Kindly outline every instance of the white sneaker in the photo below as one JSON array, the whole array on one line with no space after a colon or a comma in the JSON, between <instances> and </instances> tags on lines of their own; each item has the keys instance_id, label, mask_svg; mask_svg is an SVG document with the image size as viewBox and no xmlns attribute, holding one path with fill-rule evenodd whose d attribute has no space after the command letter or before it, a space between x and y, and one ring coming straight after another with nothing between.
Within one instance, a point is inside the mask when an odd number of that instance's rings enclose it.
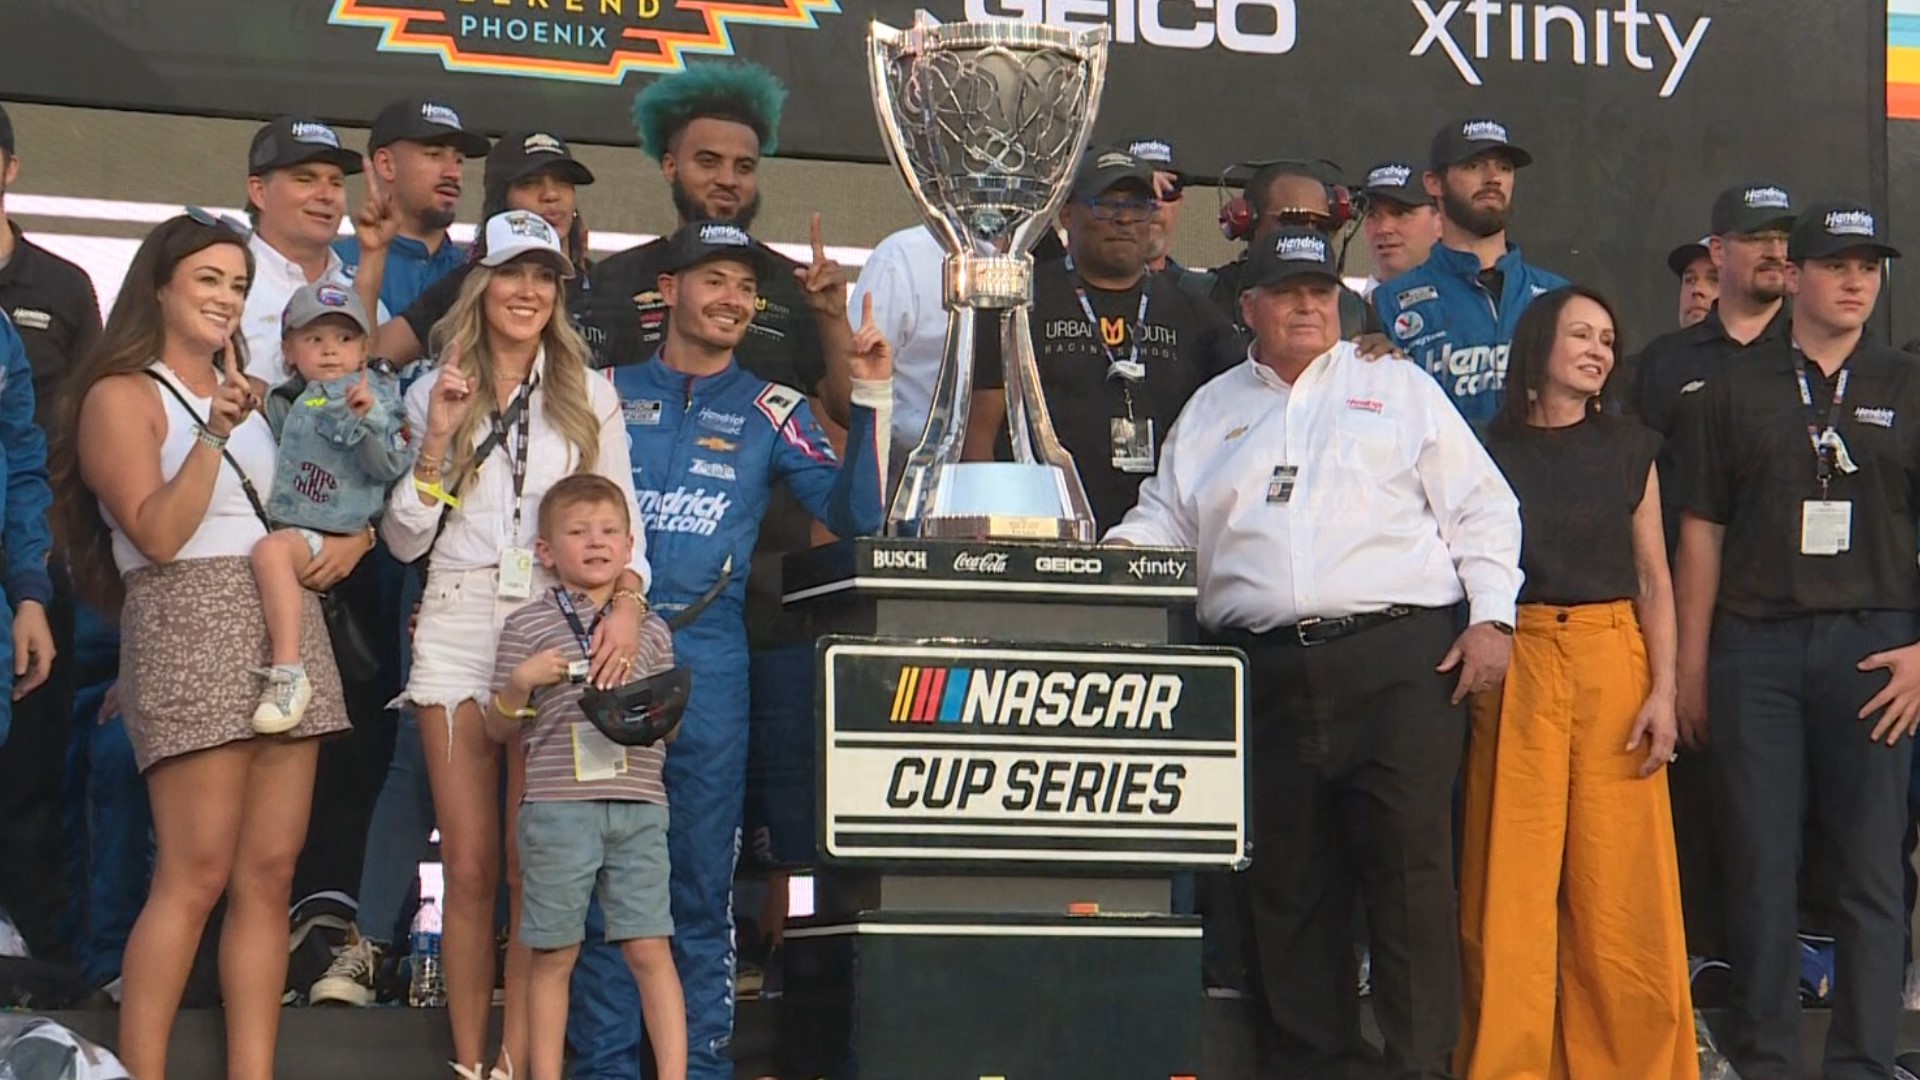
<instances>
[{"instance_id":1,"label":"white sneaker","mask_svg":"<svg viewBox=\"0 0 1920 1080\"><path fill-rule=\"evenodd\" d=\"M262 671L266 681L252 723L254 732L265 735L282 734L298 726L313 696L313 684L304 672L293 673L277 668L269 668Z\"/></svg>"},{"instance_id":2,"label":"white sneaker","mask_svg":"<svg viewBox=\"0 0 1920 1080\"><path fill-rule=\"evenodd\" d=\"M309 992L309 1003L315 1005L330 1003L361 1007L372 1005L375 999L374 978L381 952L379 947L365 940L356 931L351 933L348 944L337 953L324 975L314 983Z\"/></svg>"},{"instance_id":3,"label":"white sneaker","mask_svg":"<svg viewBox=\"0 0 1920 1080\"><path fill-rule=\"evenodd\" d=\"M496 1066L489 1070L483 1065L464 1066L454 1063L449 1063L456 1075L463 1080L484 1080L503 1080L515 1080L509 1056L506 1069Z\"/></svg>"}]
</instances>

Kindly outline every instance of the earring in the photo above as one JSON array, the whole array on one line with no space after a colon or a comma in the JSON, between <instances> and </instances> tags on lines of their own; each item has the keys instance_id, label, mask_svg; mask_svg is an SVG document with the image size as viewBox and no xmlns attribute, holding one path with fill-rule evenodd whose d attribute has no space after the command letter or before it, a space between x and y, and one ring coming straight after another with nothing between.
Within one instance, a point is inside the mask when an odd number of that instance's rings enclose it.
<instances>
[{"instance_id":1,"label":"earring","mask_svg":"<svg viewBox=\"0 0 1920 1080\"><path fill-rule=\"evenodd\" d=\"M1539 392L1535 389L1529 388L1526 392L1526 398L1529 403L1537 403L1539 399Z\"/></svg>"}]
</instances>

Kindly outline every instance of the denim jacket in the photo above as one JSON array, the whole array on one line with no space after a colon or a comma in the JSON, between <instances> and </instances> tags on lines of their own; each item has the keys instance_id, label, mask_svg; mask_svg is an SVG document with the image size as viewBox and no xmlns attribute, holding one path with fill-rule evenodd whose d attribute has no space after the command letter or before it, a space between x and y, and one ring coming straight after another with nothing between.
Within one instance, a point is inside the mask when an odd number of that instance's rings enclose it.
<instances>
[{"instance_id":1,"label":"denim jacket","mask_svg":"<svg viewBox=\"0 0 1920 1080\"><path fill-rule=\"evenodd\" d=\"M410 470L414 456L404 429L404 412L396 377L373 371L367 376L376 400L364 417L354 417L345 398L362 377L358 372L325 382L290 381L270 393L264 411L279 440L277 466L267 510L274 525L302 527L329 534L348 534L364 529L381 514L389 485Z\"/></svg>"}]
</instances>

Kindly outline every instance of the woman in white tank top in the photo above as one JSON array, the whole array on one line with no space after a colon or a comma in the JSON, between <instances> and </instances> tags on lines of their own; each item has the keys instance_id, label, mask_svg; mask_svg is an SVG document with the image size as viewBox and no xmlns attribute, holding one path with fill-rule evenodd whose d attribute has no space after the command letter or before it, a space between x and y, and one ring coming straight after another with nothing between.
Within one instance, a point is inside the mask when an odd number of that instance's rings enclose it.
<instances>
[{"instance_id":1,"label":"woman in white tank top","mask_svg":"<svg viewBox=\"0 0 1920 1080\"><path fill-rule=\"evenodd\" d=\"M99 345L79 369L53 458L59 531L81 596L107 612L121 613L120 694L128 736L147 780L158 854L151 891L126 947L118 1052L136 1080L164 1078L169 1033L208 915L223 895L229 900L221 942L229 1078L270 1080L286 965L290 880L307 831L320 736L349 728L318 600L309 593L301 631L316 694L303 722L285 736L257 737L250 723L267 654L264 619L247 555L266 530L249 493L265 499L277 451L244 368L241 319L253 266L243 233L191 213L160 224L134 258ZM370 548L369 537L332 538L309 588L327 588Z\"/></svg>"}]
</instances>

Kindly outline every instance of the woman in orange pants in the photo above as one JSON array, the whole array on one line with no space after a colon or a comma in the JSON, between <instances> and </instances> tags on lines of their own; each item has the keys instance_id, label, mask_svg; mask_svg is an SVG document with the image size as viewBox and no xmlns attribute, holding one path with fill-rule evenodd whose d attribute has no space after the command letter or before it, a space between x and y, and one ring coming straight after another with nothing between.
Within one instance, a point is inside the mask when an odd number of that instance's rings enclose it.
<instances>
[{"instance_id":1,"label":"woman in orange pants","mask_svg":"<svg viewBox=\"0 0 1920 1080\"><path fill-rule=\"evenodd\" d=\"M1659 436L1599 411L1599 395L1614 365L1615 323L1609 303L1577 285L1534 299L1517 326L1509 357L1506 404L1487 433L1487 446L1520 499L1523 520L1522 567L1526 575L1511 662L1504 683L1475 700L1468 764L1461 900L1465 1016L1457 1065L1467 1080L1698 1080L1668 785L1657 779L1676 743L1675 620L1653 463Z\"/></svg>"}]
</instances>

